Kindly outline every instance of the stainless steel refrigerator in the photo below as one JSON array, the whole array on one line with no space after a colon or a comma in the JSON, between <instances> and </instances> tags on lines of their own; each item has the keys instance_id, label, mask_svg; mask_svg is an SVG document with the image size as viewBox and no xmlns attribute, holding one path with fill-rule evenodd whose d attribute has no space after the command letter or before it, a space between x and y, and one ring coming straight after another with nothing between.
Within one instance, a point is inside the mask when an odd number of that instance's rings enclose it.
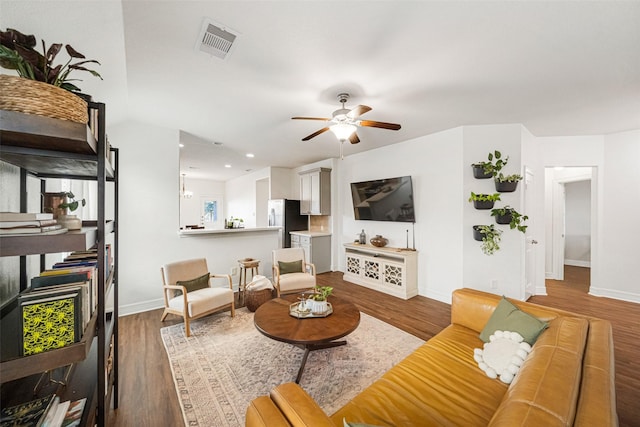
<instances>
[{"instance_id":1,"label":"stainless steel refrigerator","mask_svg":"<svg viewBox=\"0 0 640 427\"><path fill-rule=\"evenodd\" d=\"M287 248L291 247L291 237L289 233L292 231L308 230L308 215L300 215L300 200L276 199L268 201L268 226L281 226L281 236L280 240L282 247Z\"/></svg>"}]
</instances>

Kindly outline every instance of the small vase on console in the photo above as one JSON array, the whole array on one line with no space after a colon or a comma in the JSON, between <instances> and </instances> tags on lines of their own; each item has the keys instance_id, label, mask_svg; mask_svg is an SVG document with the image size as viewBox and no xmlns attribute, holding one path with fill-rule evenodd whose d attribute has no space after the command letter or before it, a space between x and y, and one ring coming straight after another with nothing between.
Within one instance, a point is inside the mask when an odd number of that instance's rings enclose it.
<instances>
[{"instance_id":1,"label":"small vase on console","mask_svg":"<svg viewBox=\"0 0 640 427\"><path fill-rule=\"evenodd\" d=\"M370 243L374 246L379 247L383 247L387 245L388 241L389 240L385 238L381 235L376 235L376 236L370 239Z\"/></svg>"}]
</instances>

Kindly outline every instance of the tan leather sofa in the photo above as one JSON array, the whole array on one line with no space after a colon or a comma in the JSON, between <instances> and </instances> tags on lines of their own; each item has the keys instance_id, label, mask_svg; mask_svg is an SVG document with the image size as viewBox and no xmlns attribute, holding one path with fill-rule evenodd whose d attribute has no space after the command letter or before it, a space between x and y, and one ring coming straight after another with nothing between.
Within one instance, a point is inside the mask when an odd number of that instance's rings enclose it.
<instances>
[{"instance_id":1,"label":"tan leather sofa","mask_svg":"<svg viewBox=\"0 0 640 427\"><path fill-rule=\"evenodd\" d=\"M489 378L478 368L473 356L474 348L482 348L483 343L478 336L500 300L500 296L470 289L455 290L452 299L451 324L398 364L331 416L326 415L305 391L293 382L280 385L267 396L258 397L251 402L246 414L246 426L286 426L343 427L343 419L352 423L365 423L377 426L506 426L618 426L615 402L614 363L612 332L610 322L524 302L511 301L524 311L548 322L549 326L539 337L511 385Z\"/></svg>"}]
</instances>

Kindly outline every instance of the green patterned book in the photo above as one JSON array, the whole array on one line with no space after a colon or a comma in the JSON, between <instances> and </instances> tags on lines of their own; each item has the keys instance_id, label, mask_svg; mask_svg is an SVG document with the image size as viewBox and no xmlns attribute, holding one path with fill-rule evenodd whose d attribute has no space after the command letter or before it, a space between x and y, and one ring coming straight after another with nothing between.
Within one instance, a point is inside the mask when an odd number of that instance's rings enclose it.
<instances>
[{"instance_id":1,"label":"green patterned book","mask_svg":"<svg viewBox=\"0 0 640 427\"><path fill-rule=\"evenodd\" d=\"M44 419L48 409L54 400L55 395L54 394L48 396L13 406L2 409L0 417L0 427L13 427L17 426L28 427L34 427L40 425Z\"/></svg>"},{"instance_id":2,"label":"green patterned book","mask_svg":"<svg viewBox=\"0 0 640 427\"><path fill-rule=\"evenodd\" d=\"M46 295L21 295L20 300L22 328L22 351L24 356L35 354L54 349L60 348L79 341L81 334L81 302L80 291L71 292L67 290L66 292L59 292Z\"/></svg>"}]
</instances>

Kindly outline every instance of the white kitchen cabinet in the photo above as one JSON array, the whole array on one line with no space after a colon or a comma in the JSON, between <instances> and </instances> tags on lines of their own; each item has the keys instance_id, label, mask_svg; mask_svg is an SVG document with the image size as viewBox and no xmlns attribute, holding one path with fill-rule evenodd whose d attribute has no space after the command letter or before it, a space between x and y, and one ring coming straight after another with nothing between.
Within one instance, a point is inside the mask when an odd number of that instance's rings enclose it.
<instances>
[{"instance_id":1,"label":"white kitchen cabinet","mask_svg":"<svg viewBox=\"0 0 640 427\"><path fill-rule=\"evenodd\" d=\"M321 273L331 271L331 235L325 233L303 232L291 232L291 247L298 247L303 248L307 262L313 263L316 268L316 273Z\"/></svg>"},{"instance_id":2,"label":"white kitchen cabinet","mask_svg":"<svg viewBox=\"0 0 640 427\"><path fill-rule=\"evenodd\" d=\"M353 244L344 244L346 253L344 280L404 299L412 298L418 294L417 277L417 252L399 248L376 247L371 245Z\"/></svg>"},{"instance_id":3,"label":"white kitchen cabinet","mask_svg":"<svg viewBox=\"0 0 640 427\"><path fill-rule=\"evenodd\" d=\"M301 214L312 215L331 215L331 169L327 168L317 168L298 173L300 176L300 198Z\"/></svg>"}]
</instances>

